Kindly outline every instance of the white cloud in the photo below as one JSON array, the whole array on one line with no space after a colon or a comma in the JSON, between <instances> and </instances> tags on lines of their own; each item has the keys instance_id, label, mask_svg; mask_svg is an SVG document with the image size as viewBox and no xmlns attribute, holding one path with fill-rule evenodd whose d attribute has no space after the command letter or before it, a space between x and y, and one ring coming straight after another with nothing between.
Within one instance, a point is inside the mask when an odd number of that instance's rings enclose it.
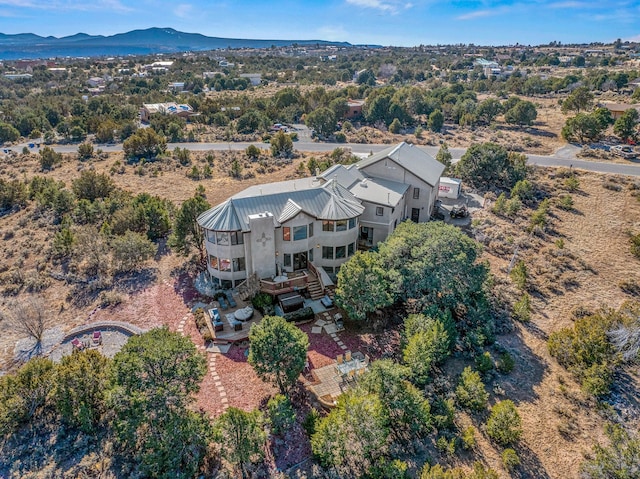
<instances>
[{"instance_id":1,"label":"white cloud","mask_svg":"<svg viewBox=\"0 0 640 479\"><path fill-rule=\"evenodd\" d=\"M104 10L120 12L128 12L133 9L125 5L119 0L98 0L93 2L89 2L78 0L55 0L51 1L35 0L0 0L0 6L35 9L39 10L78 11L97 11Z\"/></svg>"},{"instance_id":2,"label":"white cloud","mask_svg":"<svg viewBox=\"0 0 640 479\"><path fill-rule=\"evenodd\" d=\"M398 13L400 10L412 8L413 4L409 2L398 0L346 0L347 3L354 6L373 9L388 13Z\"/></svg>"},{"instance_id":3,"label":"white cloud","mask_svg":"<svg viewBox=\"0 0 640 479\"><path fill-rule=\"evenodd\" d=\"M179 4L174 8L173 12L177 17L184 18L191 16L193 9L193 5L189 4Z\"/></svg>"}]
</instances>

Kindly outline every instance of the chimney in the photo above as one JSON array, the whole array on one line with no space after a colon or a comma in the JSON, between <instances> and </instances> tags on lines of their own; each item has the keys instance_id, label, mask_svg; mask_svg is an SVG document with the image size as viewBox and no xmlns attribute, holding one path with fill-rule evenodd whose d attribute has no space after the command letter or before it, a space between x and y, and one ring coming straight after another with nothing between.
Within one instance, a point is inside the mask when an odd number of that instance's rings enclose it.
<instances>
[{"instance_id":1,"label":"chimney","mask_svg":"<svg viewBox=\"0 0 640 479\"><path fill-rule=\"evenodd\" d=\"M318 166L317 168L316 166L315 171L314 173L316 177L320 176L320 170Z\"/></svg>"}]
</instances>

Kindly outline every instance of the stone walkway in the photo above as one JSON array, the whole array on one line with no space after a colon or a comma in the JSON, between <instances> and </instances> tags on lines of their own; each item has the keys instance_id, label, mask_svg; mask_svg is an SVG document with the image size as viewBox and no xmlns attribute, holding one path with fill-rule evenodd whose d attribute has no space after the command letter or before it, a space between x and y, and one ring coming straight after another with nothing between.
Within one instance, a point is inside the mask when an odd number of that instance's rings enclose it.
<instances>
[{"instance_id":1,"label":"stone walkway","mask_svg":"<svg viewBox=\"0 0 640 479\"><path fill-rule=\"evenodd\" d=\"M323 319L318 319L314 324L311 331L314 334L321 334L323 330L330 336L343 351L346 351L348 348L342 341L339 337L336 330L336 326L331 317L331 314L328 312L322 312L321 315Z\"/></svg>"}]
</instances>

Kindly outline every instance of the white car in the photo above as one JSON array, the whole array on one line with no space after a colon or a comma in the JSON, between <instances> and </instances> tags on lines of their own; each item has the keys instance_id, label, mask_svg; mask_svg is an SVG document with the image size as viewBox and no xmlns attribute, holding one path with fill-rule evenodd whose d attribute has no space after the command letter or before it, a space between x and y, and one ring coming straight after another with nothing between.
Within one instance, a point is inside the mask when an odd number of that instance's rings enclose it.
<instances>
[{"instance_id":1,"label":"white car","mask_svg":"<svg viewBox=\"0 0 640 479\"><path fill-rule=\"evenodd\" d=\"M615 145L610 148L611 152L626 159L636 159L637 155L632 147L627 145Z\"/></svg>"}]
</instances>

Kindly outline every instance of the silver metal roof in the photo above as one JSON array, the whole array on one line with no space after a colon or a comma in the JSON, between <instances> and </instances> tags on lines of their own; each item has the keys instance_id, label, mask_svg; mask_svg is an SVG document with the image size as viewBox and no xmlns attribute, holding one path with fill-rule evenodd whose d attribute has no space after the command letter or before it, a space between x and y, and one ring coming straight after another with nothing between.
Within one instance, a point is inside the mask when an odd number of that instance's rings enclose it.
<instances>
[{"instance_id":1,"label":"silver metal roof","mask_svg":"<svg viewBox=\"0 0 640 479\"><path fill-rule=\"evenodd\" d=\"M308 178L303 180L268 184L251 187L235 195L223 203L201 214L197 220L201 227L212 230L225 231L249 230L248 215L269 211L280 223L290 219L302 211L317 219L324 220L340 220L354 218L364 213L364 206L345 188L334 181L330 181L323 184L314 178ZM305 185L306 189L298 189Z\"/></svg>"},{"instance_id":2,"label":"silver metal roof","mask_svg":"<svg viewBox=\"0 0 640 479\"><path fill-rule=\"evenodd\" d=\"M398 145L393 146L356 163L357 168L361 170L371 165L388 158L392 160L424 181L433 187L435 187L440 177L444 171L445 166L423 150L412 145L403 142Z\"/></svg>"}]
</instances>

